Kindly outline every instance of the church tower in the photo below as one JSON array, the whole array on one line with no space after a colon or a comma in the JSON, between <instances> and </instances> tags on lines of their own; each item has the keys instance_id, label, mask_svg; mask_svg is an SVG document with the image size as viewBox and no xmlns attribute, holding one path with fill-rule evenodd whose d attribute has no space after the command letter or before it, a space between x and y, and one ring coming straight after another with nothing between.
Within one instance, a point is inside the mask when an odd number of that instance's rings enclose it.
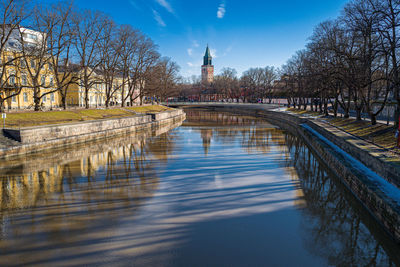
<instances>
[{"instance_id":1,"label":"church tower","mask_svg":"<svg viewBox=\"0 0 400 267\"><path fill-rule=\"evenodd\" d=\"M208 84L213 82L214 76L214 67L212 64L212 59L210 51L208 45L207 46L206 51L203 59L202 72L202 83L204 84Z\"/></svg>"}]
</instances>

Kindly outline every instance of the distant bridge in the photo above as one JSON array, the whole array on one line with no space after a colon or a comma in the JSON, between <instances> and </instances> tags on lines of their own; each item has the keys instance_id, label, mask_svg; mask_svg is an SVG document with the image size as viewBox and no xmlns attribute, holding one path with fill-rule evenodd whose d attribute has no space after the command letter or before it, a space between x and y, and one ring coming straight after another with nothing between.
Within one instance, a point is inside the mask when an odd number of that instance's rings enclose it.
<instances>
[{"instance_id":1,"label":"distant bridge","mask_svg":"<svg viewBox=\"0 0 400 267\"><path fill-rule=\"evenodd\" d=\"M256 109L263 109L267 110L274 109L282 107L284 107L284 105L275 104L253 103L240 103L218 102L167 102L162 102L163 105L167 105L173 107L186 107L184 106L191 107L219 107L236 108L241 107L239 108Z\"/></svg>"}]
</instances>

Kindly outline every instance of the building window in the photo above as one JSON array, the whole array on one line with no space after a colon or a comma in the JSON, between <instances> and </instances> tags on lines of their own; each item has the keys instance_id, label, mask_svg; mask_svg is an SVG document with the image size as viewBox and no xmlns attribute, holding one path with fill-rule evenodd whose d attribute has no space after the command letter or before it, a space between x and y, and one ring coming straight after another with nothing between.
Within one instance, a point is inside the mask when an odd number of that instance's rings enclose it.
<instances>
[{"instance_id":1,"label":"building window","mask_svg":"<svg viewBox=\"0 0 400 267\"><path fill-rule=\"evenodd\" d=\"M13 59L13 57L9 56L7 58L7 62L9 65L13 65L14 64Z\"/></svg>"},{"instance_id":2,"label":"building window","mask_svg":"<svg viewBox=\"0 0 400 267\"><path fill-rule=\"evenodd\" d=\"M28 33L24 33L23 36L24 38L31 39L37 41L38 37L37 35L32 34Z\"/></svg>"},{"instance_id":3,"label":"building window","mask_svg":"<svg viewBox=\"0 0 400 267\"><path fill-rule=\"evenodd\" d=\"M31 68L35 68L36 67L35 60L32 59L30 62Z\"/></svg>"},{"instance_id":4,"label":"building window","mask_svg":"<svg viewBox=\"0 0 400 267\"><path fill-rule=\"evenodd\" d=\"M44 95L42 99L43 99L42 102L45 103L46 103L47 97L47 95Z\"/></svg>"},{"instance_id":5,"label":"building window","mask_svg":"<svg viewBox=\"0 0 400 267\"><path fill-rule=\"evenodd\" d=\"M54 102L55 100L55 94L53 93L51 93L51 102Z\"/></svg>"},{"instance_id":6,"label":"building window","mask_svg":"<svg viewBox=\"0 0 400 267\"><path fill-rule=\"evenodd\" d=\"M23 94L23 96L24 102L28 102L28 95L25 91Z\"/></svg>"},{"instance_id":7,"label":"building window","mask_svg":"<svg viewBox=\"0 0 400 267\"><path fill-rule=\"evenodd\" d=\"M9 84L12 86L16 85L15 84L15 75L13 74L11 74L9 78Z\"/></svg>"},{"instance_id":8,"label":"building window","mask_svg":"<svg viewBox=\"0 0 400 267\"><path fill-rule=\"evenodd\" d=\"M27 75L26 74L22 74L21 77L21 84L24 86L28 85L27 84Z\"/></svg>"},{"instance_id":9,"label":"building window","mask_svg":"<svg viewBox=\"0 0 400 267\"><path fill-rule=\"evenodd\" d=\"M53 67L51 63L48 63L48 69L51 71L53 71Z\"/></svg>"},{"instance_id":10,"label":"building window","mask_svg":"<svg viewBox=\"0 0 400 267\"><path fill-rule=\"evenodd\" d=\"M54 86L54 80L53 76L50 76L50 81L49 86Z\"/></svg>"},{"instance_id":11,"label":"building window","mask_svg":"<svg viewBox=\"0 0 400 267\"><path fill-rule=\"evenodd\" d=\"M45 79L46 79L45 75L41 75L41 86L45 86Z\"/></svg>"},{"instance_id":12,"label":"building window","mask_svg":"<svg viewBox=\"0 0 400 267\"><path fill-rule=\"evenodd\" d=\"M16 95L12 96L12 103L16 103L16 96L14 96Z\"/></svg>"},{"instance_id":13,"label":"building window","mask_svg":"<svg viewBox=\"0 0 400 267\"><path fill-rule=\"evenodd\" d=\"M25 60L23 59L21 59L20 62L20 66L23 68L27 67L26 66Z\"/></svg>"}]
</instances>

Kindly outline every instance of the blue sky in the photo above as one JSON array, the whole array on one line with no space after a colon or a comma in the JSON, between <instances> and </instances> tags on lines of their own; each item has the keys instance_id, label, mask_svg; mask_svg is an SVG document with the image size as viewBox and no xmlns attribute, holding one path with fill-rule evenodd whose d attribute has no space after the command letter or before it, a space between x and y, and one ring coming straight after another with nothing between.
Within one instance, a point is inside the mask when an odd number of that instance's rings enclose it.
<instances>
[{"instance_id":1,"label":"blue sky","mask_svg":"<svg viewBox=\"0 0 400 267\"><path fill-rule=\"evenodd\" d=\"M78 7L103 11L113 17L116 22L123 24L129 24L139 29L153 39L162 55L170 57L180 65L182 76L200 75L200 67L207 42L214 56L213 61L217 75L223 67L235 68L239 74L251 67L263 67L269 65L279 67L287 61L295 51L303 48L316 25L325 20L337 17L347 0L312 0L306 1L284 0L243 0L205 0L199 1L181 0L74 0Z\"/></svg>"}]
</instances>

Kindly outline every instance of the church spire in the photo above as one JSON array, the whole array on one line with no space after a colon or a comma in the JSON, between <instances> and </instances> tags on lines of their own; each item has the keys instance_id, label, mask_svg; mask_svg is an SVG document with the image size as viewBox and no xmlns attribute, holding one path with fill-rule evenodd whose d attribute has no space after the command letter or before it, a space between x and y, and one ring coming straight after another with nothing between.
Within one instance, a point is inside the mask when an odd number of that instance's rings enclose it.
<instances>
[{"instance_id":1,"label":"church spire","mask_svg":"<svg viewBox=\"0 0 400 267\"><path fill-rule=\"evenodd\" d=\"M206 53L205 51L203 66L204 65L212 65L212 59L211 54L207 43Z\"/></svg>"},{"instance_id":2,"label":"church spire","mask_svg":"<svg viewBox=\"0 0 400 267\"><path fill-rule=\"evenodd\" d=\"M211 55L210 50L207 43L206 53L205 51L203 66L202 64L201 68L202 72L201 71L202 77L202 83L205 84L209 84L213 82L214 76L214 67L212 64L212 59Z\"/></svg>"}]
</instances>

